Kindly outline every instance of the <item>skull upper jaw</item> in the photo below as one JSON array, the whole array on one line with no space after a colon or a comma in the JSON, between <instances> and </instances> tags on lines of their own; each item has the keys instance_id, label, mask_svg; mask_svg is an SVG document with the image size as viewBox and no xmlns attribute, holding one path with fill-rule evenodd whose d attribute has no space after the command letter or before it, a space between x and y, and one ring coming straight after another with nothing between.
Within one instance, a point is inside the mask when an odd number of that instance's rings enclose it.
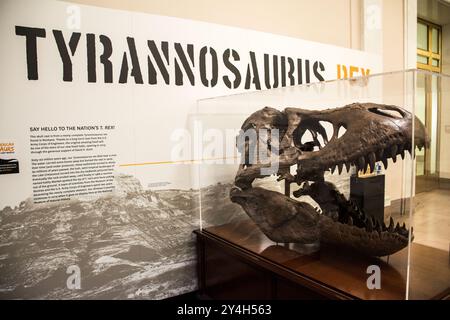
<instances>
[{"instance_id":1,"label":"skull upper jaw","mask_svg":"<svg viewBox=\"0 0 450 320\"><path fill-rule=\"evenodd\" d=\"M298 128L289 128L281 143L283 152L280 158L285 162L297 164L297 182L308 180L313 181L322 179L324 171L336 171L340 174L345 169L349 170L351 166L355 166L358 170L367 170L374 171L376 162L382 162L387 170L389 158L395 163L399 155L403 160L406 152L413 153L412 146L417 146L421 148L429 144L429 139L422 123L416 117L414 123L414 145L413 141L412 115L399 107L392 106L369 104L354 104L335 111L327 110L324 114L307 112L291 109L288 113L294 114L300 119L293 122ZM330 138L326 133L322 125L323 121L331 123L333 127L333 133ZM315 140L303 142L302 140L305 129L304 124ZM338 136L339 127L345 127L345 132L342 136ZM396 111L397 116L390 115L386 111ZM321 137L323 142L320 146L317 137ZM314 151L305 147L316 146Z\"/></svg>"}]
</instances>

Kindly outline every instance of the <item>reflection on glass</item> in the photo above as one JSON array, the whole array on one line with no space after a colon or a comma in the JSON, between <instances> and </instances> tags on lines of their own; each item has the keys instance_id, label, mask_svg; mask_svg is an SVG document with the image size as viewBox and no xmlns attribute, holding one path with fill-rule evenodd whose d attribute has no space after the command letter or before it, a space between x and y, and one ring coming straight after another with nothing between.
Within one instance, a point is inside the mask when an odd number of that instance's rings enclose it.
<instances>
[{"instance_id":1,"label":"reflection on glass","mask_svg":"<svg viewBox=\"0 0 450 320\"><path fill-rule=\"evenodd\" d=\"M419 22L417 26L417 47L420 49L424 50L428 50L428 29L427 25L424 24Z\"/></svg>"},{"instance_id":2,"label":"reflection on glass","mask_svg":"<svg viewBox=\"0 0 450 320\"><path fill-rule=\"evenodd\" d=\"M439 60L435 59L432 59L432 66L439 67Z\"/></svg>"},{"instance_id":3,"label":"reflection on glass","mask_svg":"<svg viewBox=\"0 0 450 320\"><path fill-rule=\"evenodd\" d=\"M417 80L416 103L415 111L417 117L422 123L426 124L426 90L425 77L419 77ZM422 148L422 151L417 148L415 149L416 157L416 175L421 176L425 174L425 148Z\"/></svg>"},{"instance_id":4,"label":"reflection on glass","mask_svg":"<svg viewBox=\"0 0 450 320\"><path fill-rule=\"evenodd\" d=\"M439 33L437 29L436 28L432 28L432 41L431 45L432 47L432 51L435 53L439 53Z\"/></svg>"},{"instance_id":5,"label":"reflection on glass","mask_svg":"<svg viewBox=\"0 0 450 320\"><path fill-rule=\"evenodd\" d=\"M431 143L429 153L430 151L430 174L435 174L437 170L436 166L437 158L437 142L438 136L437 132L438 122L438 93L437 95L438 90L437 77L432 77L432 81L431 86L432 84L431 101L431 129L430 127L431 135Z\"/></svg>"},{"instance_id":6,"label":"reflection on glass","mask_svg":"<svg viewBox=\"0 0 450 320\"><path fill-rule=\"evenodd\" d=\"M418 55L417 56L417 62L424 64L428 64L428 58L424 56Z\"/></svg>"}]
</instances>

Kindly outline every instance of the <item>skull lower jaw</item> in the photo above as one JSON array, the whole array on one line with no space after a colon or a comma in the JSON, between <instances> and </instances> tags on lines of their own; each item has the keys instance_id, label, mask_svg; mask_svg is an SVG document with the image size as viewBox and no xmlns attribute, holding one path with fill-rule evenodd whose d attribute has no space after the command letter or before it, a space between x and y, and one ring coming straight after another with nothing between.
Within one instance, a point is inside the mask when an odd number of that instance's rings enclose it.
<instances>
[{"instance_id":1,"label":"skull lower jaw","mask_svg":"<svg viewBox=\"0 0 450 320\"><path fill-rule=\"evenodd\" d=\"M327 217L323 217L319 225L321 232L321 241L322 243L357 252L364 255L375 256L385 256L393 254L406 247L409 244L408 237L395 232L383 231L381 232L374 230L370 232L361 228L355 226L351 226L334 221ZM411 237L412 242L413 237Z\"/></svg>"},{"instance_id":2,"label":"skull lower jaw","mask_svg":"<svg viewBox=\"0 0 450 320\"><path fill-rule=\"evenodd\" d=\"M247 214L267 237L276 243L292 243L309 244L319 242L325 244L348 249L370 256L383 256L392 254L408 246L409 230L398 224L395 228L392 218L389 226L365 215L354 203L347 201L343 195L335 189L331 183L317 182L310 185L303 187L301 195L308 195L318 203L320 207L314 208L310 204L292 199L280 193L260 188L252 188L244 190L235 187L231 190L230 195L232 201L241 205Z\"/></svg>"}]
</instances>

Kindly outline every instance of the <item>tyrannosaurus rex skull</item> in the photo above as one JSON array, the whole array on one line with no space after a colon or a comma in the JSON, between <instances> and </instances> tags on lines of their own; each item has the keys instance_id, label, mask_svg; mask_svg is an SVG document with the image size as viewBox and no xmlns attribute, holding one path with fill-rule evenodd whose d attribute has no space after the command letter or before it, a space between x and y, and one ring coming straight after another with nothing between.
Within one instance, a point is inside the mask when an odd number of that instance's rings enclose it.
<instances>
[{"instance_id":1,"label":"tyrannosaurus rex skull","mask_svg":"<svg viewBox=\"0 0 450 320\"><path fill-rule=\"evenodd\" d=\"M424 125L407 111L397 106L368 103L356 103L339 108L317 111L295 108L287 108L282 112L272 108L266 107L250 115L243 124L237 146L243 157L235 179L235 185L230 194L231 200L241 205L248 215L271 240L283 243L289 242L310 243L318 241L348 248L373 256L382 256L392 254L408 245L409 231L405 226L395 225L391 217L388 227L383 222L367 216L353 202L349 201L330 183L324 181L324 172L338 170L340 175L344 167L348 169L353 166L360 170L368 169L373 172L376 162L381 161L387 169L387 160L391 157L395 163L398 154L404 159L405 151L412 153L413 145L421 148L429 144ZM254 180L266 176L263 170L268 165L261 160L260 143L268 145L269 160L277 162L275 175L288 184L295 183L302 187L292 193L297 197L308 194L321 208L314 208L310 204L298 201L280 193L251 186ZM262 128L267 131L277 131L279 141L274 141L267 135L260 134ZM332 126L332 134L327 134L325 122ZM296 175L290 174L290 166L297 166ZM244 137L249 129L253 129L256 135ZM309 132L309 141L304 141L304 135ZM345 128L345 133L340 137L341 128Z\"/></svg>"}]
</instances>

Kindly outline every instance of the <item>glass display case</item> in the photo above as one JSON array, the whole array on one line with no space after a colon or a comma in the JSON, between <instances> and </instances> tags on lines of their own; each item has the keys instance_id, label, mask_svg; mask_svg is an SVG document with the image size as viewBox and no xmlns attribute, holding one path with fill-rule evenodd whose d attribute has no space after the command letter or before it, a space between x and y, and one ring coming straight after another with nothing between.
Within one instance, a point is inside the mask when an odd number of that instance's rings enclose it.
<instances>
[{"instance_id":1,"label":"glass display case","mask_svg":"<svg viewBox=\"0 0 450 320\"><path fill-rule=\"evenodd\" d=\"M409 70L344 80L338 80L199 100L190 122L195 138L195 159L200 159L192 173L199 190L199 236L208 236L220 242L223 250L229 246L230 256L239 257L236 264L253 265L257 271L240 273L234 263L204 247L199 254L200 289L214 297L238 297L249 278L256 288L244 298L312 298L316 297L354 299L448 299L450 284L449 250L450 236L450 152L445 144L450 135L450 77L416 70ZM264 268L271 271L269 295L260 296L260 284L259 271ZM302 285L307 292L304 296L296 295L296 285ZM236 295L221 295L220 289L228 286ZM246 263L243 256L250 257Z\"/></svg>"}]
</instances>

